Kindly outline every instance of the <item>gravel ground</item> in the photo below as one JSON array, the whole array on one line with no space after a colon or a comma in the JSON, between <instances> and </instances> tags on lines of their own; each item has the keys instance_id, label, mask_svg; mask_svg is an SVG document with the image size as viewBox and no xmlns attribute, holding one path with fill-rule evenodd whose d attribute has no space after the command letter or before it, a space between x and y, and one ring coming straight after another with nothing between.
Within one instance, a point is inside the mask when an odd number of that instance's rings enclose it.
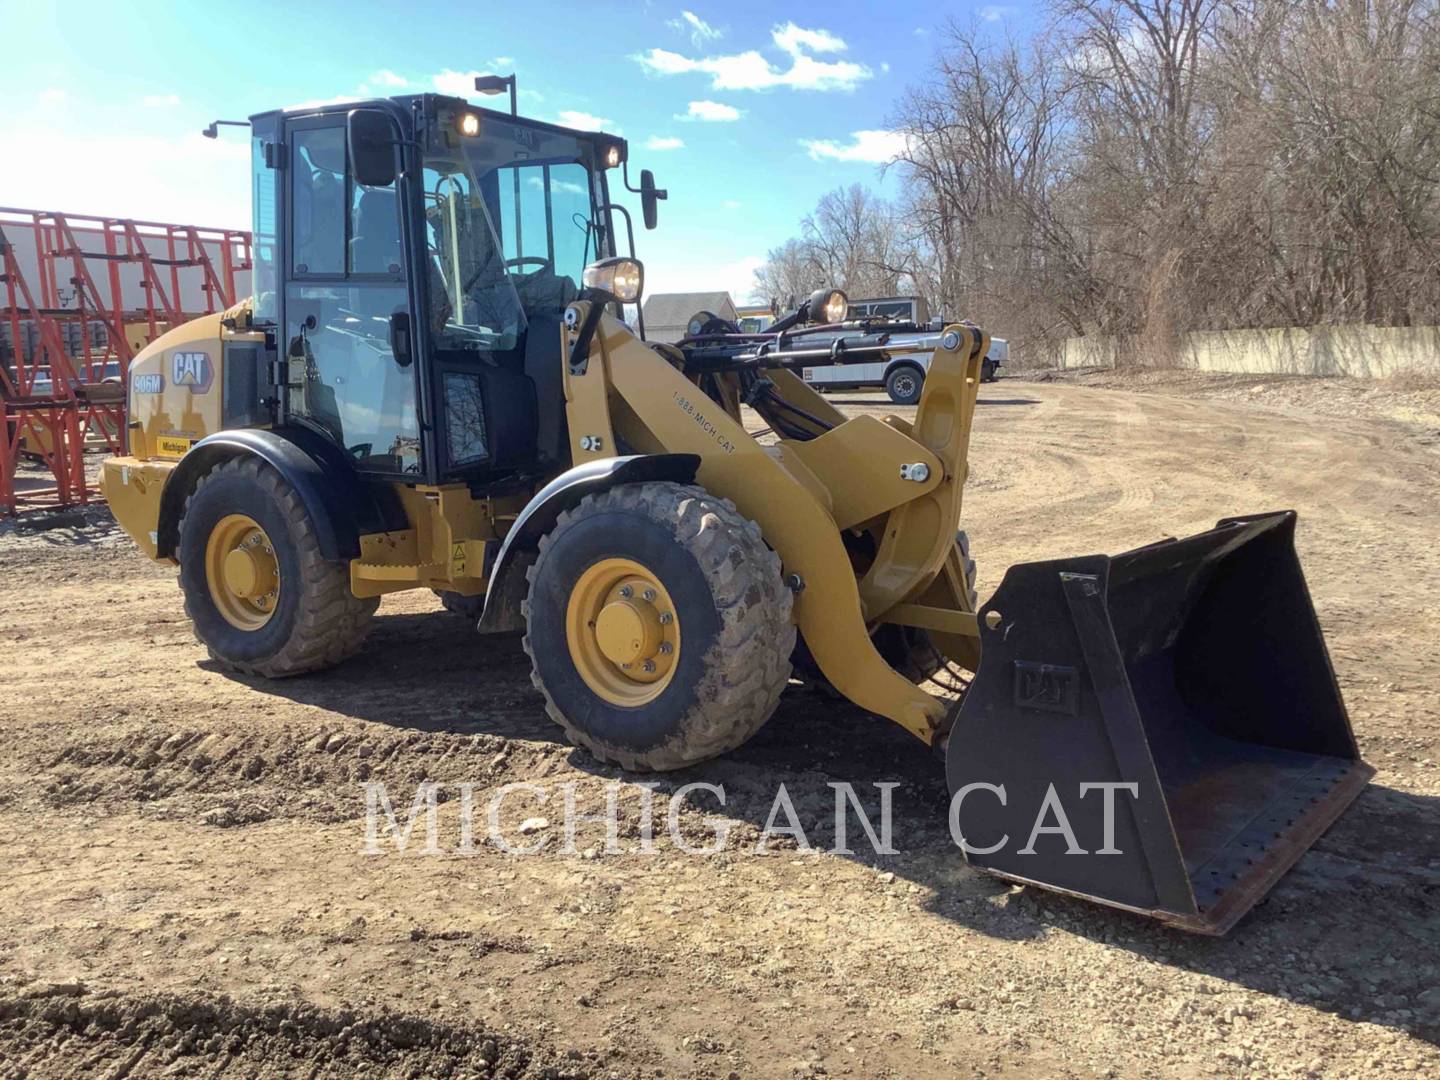
<instances>
[{"instance_id":1,"label":"gravel ground","mask_svg":"<svg viewBox=\"0 0 1440 1080\"><path fill-rule=\"evenodd\" d=\"M1440 702L1434 613L1440 606L1440 466L1434 389L1205 377L1006 379L982 389L965 510L985 596L1012 561L1121 549L1208 526L1227 514L1293 507L1301 513L1299 548L1363 752L1380 773L1354 807L1226 939L1204 939L969 871L949 842L940 764L897 727L797 685L755 740L726 758L659 780L655 852L643 852L641 781L564 744L545 718L517 639L482 642L425 593L388 598L363 654L332 672L273 684L222 673L191 639L171 572L144 562L99 508L1 524L0 825L6 838L0 901L11 914L0 940L0 1077L85 1075L698 1077L1135 1076L1440 1074ZM896 856L830 854L831 782L895 782ZM425 855L421 824L405 853L365 854L365 783L384 782L402 819L418 783L440 782L439 854ZM536 856L511 855L479 837L461 854L459 782L472 783L476 808L517 780L541 788L506 801L499 820L511 842L543 845ZM724 810L702 793L678 818L687 845L710 841L716 820L731 830L722 853L689 855L664 836L664 795L697 780L725 787ZM604 824L583 822L568 854L558 804L569 781L582 811L600 811L607 785L619 784L618 850L607 853ZM815 853L784 837L753 853L783 782ZM836 397L850 412L905 412L872 394Z\"/></svg>"}]
</instances>

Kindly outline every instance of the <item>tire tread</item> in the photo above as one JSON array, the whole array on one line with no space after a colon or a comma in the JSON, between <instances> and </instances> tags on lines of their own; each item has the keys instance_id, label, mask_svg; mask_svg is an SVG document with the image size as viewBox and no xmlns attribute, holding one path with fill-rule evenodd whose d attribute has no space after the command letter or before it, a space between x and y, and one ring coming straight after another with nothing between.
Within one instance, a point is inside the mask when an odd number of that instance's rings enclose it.
<instances>
[{"instance_id":1,"label":"tire tread","mask_svg":"<svg viewBox=\"0 0 1440 1080\"><path fill-rule=\"evenodd\" d=\"M532 583L554 538L583 517L604 512L639 514L668 527L709 579L721 627L692 705L682 720L678 736L642 753L597 741L571 722L556 703L539 676L530 634L525 634L522 642L532 664L532 682L544 697L547 714L566 732L567 738L599 759L633 771L666 771L685 767L730 751L750 739L771 716L789 680L796 628L791 618L793 596L782 580L780 557L764 543L758 524L744 517L730 500L720 498L695 485L658 482L620 486L586 498L574 508L561 513L553 530L539 541L539 556L527 574ZM529 596L521 607L528 625L533 612Z\"/></svg>"},{"instance_id":2,"label":"tire tread","mask_svg":"<svg viewBox=\"0 0 1440 1080\"><path fill-rule=\"evenodd\" d=\"M236 672L269 678L281 678L307 673L337 664L359 650L371 627L371 619L379 605L379 598L358 599L351 591L348 565L324 559L314 527L296 490L272 467L255 457L229 458L202 477L188 497L181 513L180 530L182 536L191 505L209 483L228 475L242 476L268 492L279 503L292 529L301 568L300 596L293 633L279 651L260 661L237 661L225 657L204 641L213 660ZM185 610L193 628L196 624L195 597L182 587Z\"/></svg>"}]
</instances>

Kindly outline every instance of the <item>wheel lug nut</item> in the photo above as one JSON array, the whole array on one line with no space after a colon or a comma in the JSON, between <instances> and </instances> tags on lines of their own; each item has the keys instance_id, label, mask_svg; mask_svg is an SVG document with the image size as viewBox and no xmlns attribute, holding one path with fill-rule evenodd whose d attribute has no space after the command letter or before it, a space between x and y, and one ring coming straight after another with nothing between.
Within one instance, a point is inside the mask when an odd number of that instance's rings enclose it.
<instances>
[{"instance_id":1,"label":"wheel lug nut","mask_svg":"<svg viewBox=\"0 0 1440 1080\"><path fill-rule=\"evenodd\" d=\"M624 598L630 598L633 594L633 588L628 585L620 587L619 595Z\"/></svg>"},{"instance_id":2,"label":"wheel lug nut","mask_svg":"<svg viewBox=\"0 0 1440 1080\"><path fill-rule=\"evenodd\" d=\"M643 593L643 599L648 602L653 602L657 595L655 590L647 588Z\"/></svg>"},{"instance_id":3,"label":"wheel lug nut","mask_svg":"<svg viewBox=\"0 0 1440 1080\"><path fill-rule=\"evenodd\" d=\"M660 614L659 619L660 624L667 625L673 621L673 614L667 612Z\"/></svg>"},{"instance_id":4,"label":"wheel lug nut","mask_svg":"<svg viewBox=\"0 0 1440 1080\"><path fill-rule=\"evenodd\" d=\"M673 653L673 643L666 641L660 644L659 649L660 652L667 655Z\"/></svg>"},{"instance_id":5,"label":"wheel lug nut","mask_svg":"<svg viewBox=\"0 0 1440 1080\"><path fill-rule=\"evenodd\" d=\"M656 669L656 664L652 661L648 660L644 662L643 668L646 673L654 673Z\"/></svg>"}]
</instances>

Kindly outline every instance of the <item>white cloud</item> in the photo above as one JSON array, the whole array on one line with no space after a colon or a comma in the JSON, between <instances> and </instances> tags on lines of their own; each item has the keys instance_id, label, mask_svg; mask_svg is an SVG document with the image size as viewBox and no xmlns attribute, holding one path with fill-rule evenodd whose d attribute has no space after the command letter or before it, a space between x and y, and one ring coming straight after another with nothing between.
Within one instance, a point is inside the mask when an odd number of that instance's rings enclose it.
<instances>
[{"instance_id":1,"label":"white cloud","mask_svg":"<svg viewBox=\"0 0 1440 1080\"><path fill-rule=\"evenodd\" d=\"M742 205L739 200L733 199L727 199L722 201L722 208L729 210L738 210Z\"/></svg>"},{"instance_id":2,"label":"white cloud","mask_svg":"<svg viewBox=\"0 0 1440 1080\"><path fill-rule=\"evenodd\" d=\"M142 98L142 103L147 107L172 107L180 104L181 98L175 94L164 94L162 95L148 95Z\"/></svg>"},{"instance_id":3,"label":"white cloud","mask_svg":"<svg viewBox=\"0 0 1440 1080\"><path fill-rule=\"evenodd\" d=\"M287 110L312 109L329 105L389 96L393 93L416 85L405 77L389 69L383 69L373 73L353 91L324 98L310 99L282 107ZM459 73L447 71L441 76L434 76L438 88L440 78L453 76L456 81L465 77ZM473 77L468 84L473 92Z\"/></svg>"},{"instance_id":4,"label":"white cloud","mask_svg":"<svg viewBox=\"0 0 1440 1080\"><path fill-rule=\"evenodd\" d=\"M307 100L282 106L283 111L297 111L318 109L326 106L364 100L372 96L366 88L362 87L352 93L340 94L328 98Z\"/></svg>"},{"instance_id":5,"label":"white cloud","mask_svg":"<svg viewBox=\"0 0 1440 1080\"><path fill-rule=\"evenodd\" d=\"M646 257L646 290L651 296L659 293L722 290L728 291L736 304L746 303L754 293L754 274L766 262L762 256L748 256L717 263L702 254L692 259L684 256L669 258L657 252L653 257Z\"/></svg>"},{"instance_id":6,"label":"white cloud","mask_svg":"<svg viewBox=\"0 0 1440 1080\"><path fill-rule=\"evenodd\" d=\"M586 187L578 183L564 180L552 176L550 183L551 190L582 197L586 195L587 191ZM542 177L532 175L528 181L528 185L542 192L545 188L545 183Z\"/></svg>"},{"instance_id":7,"label":"white cloud","mask_svg":"<svg viewBox=\"0 0 1440 1080\"><path fill-rule=\"evenodd\" d=\"M684 148L685 142L679 137L651 135L645 144L645 149L655 151L666 151Z\"/></svg>"},{"instance_id":8,"label":"white cloud","mask_svg":"<svg viewBox=\"0 0 1440 1080\"><path fill-rule=\"evenodd\" d=\"M845 51L847 46L843 39L823 29L815 30L802 28L790 21L783 26L777 26L772 31L772 38L777 46L792 55L799 55L805 51L821 53Z\"/></svg>"},{"instance_id":9,"label":"white cloud","mask_svg":"<svg viewBox=\"0 0 1440 1080\"><path fill-rule=\"evenodd\" d=\"M989 5L982 7L979 13L982 20L993 23L1003 21L1012 9L1008 7L996 5Z\"/></svg>"},{"instance_id":10,"label":"white cloud","mask_svg":"<svg viewBox=\"0 0 1440 1080\"><path fill-rule=\"evenodd\" d=\"M788 55L789 69L778 69L757 50L709 57L693 58L661 48L654 48L633 58L650 74L665 76L695 73L709 74L712 87L717 90L763 90L778 87L814 91L850 90L873 74L867 66L850 61L828 61L815 59L810 52L839 52L847 47L843 40L825 30L809 30L788 22L771 30L773 44Z\"/></svg>"},{"instance_id":11,"label":"white cloud","mask_svg":"<svg viewBox=\"0 0 1440 1080\"><path fill-rule=\"evenodd\" d=\"M42 103L51 104L56 104L64 102L68 99L68 93L63 89L56 87L51 87L45 89L40 92L39 97Z\"/></svg>"},{"instance_id":12,"label":"white cloud","mask_svg":"<svg viewBox=\"0 0 1440 1080\"><path fill-rule=\"evenodd\" d=\"M672 28L688 34L692 42L697 48L703 46L706 41L717 39L723 35L723 31L715 28L692 12L683 10L680 18L667 20L667 25Z\"/></svg>"},{"instance_id":13,"label":"white cloud","mask_svg":"<svg viewBox=\"0 0 1440 1080\"><path fill-rule=\"evenodd\" d=\"M500 56L488 62L485 70L458 71L447 68L431 77L431 81L437 92L457 97L468 98L476 96L474 82L477 77L501 74L509 75L504 69L513 67L514 57ZM518 92L520 96L527 96L539 99L540 95L530 93L522 88ZM408 82L403 85L415 85Z\"/></svg>"},{"instance_id":14,"label":"white cloud","mask_svg":"<svg viewBox=\"0 0 1440 1080\"><path fill-rule=\"evenodd\" d=\"M884 130L863 130L850 133L852 142L845 144L832 140L799 140L811 158L818 161L828 159L846 162L860 162L883 164L892 161L906 149L906 139L902 133Z\"/></svg>"},{"instance_id":15,"label":"white cloud","mask_svg":"<svg viewBox=\"0 0 1440 1080\"><path fill-rule=\"evenodd\" d=\"M712 122L730 122L739 120L743 114L741 110L726 104L704 100L702 101L690 101L686 114L677 114L675 118L682 120L694 120Z\"/></svg>"},{"instance_id":16,"label":"white cloud","mask_svg":"<svg viewBox=\"0 0 1440 1080\"><path fill-rule=\"evenodd\" d=\"M250 228L249 139L237 129L223 128L219 140L205 139L198 130L175 134L151 134L133 127L106 131L78 118L72 123L23 126L14 115L0 118L0 142L7 150L5 199L11 205L212 227ZM89 171L55 169L52 164L73 155L75 146L82 144L101 161L126 161L126 168L109 171L99 186ZM147 114L135 112L134 123Z\"/></svg>"},{"instance_id":17,"label":"white cloud","mask_svg":"<svg viewBox=\"0 0 1440 1080\"><path fill-rule=\"evenodd\" d=\"M614 131L612 120L582 111L574 110L562 110L558 114L557 122L564 126L581 130L594 131L609 128Z\"/></svg>"},{"instance_id":18,"label":"white cloud","mask_svg":"<svg viewBox=\"0 0 1440 1080\"><path fill-rule=\"evenodd\" d=\"M465 98L475 95L474 82L478 76L494 74L492 72L475 70L460 72L448 68L432 76L432 83L438 93Z\"/></svg>"}]
</instances>

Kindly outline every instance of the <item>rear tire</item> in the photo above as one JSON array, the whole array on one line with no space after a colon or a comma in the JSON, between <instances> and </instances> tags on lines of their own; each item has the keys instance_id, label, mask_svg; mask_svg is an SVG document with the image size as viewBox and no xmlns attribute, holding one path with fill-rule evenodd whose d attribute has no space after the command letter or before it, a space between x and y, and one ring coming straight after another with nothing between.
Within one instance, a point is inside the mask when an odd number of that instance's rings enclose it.
<instances>
[{"instance_id":1,"label":"rear tire","mask_svg":"<svg viewBox=\"0 0 1440 1080\"><path fill-rule=\"evenodd\" d=\"M923 388L924 374L921 369L911 364L901 364L893 368L886 377L885 388L892 402L899 404L914 404L919 401Z\"/></svg>"},{"instance_id":2,"label":"rear tire","mask_svg":"<svg viewBox=\"0 0 1440 1080\"><path fill-rule=\"evenodd\" d=\"M179 532L180 585L194 632L214 660L235 671L272 678L287 677L325 668L345 659L360 649L380 600L356 598L350 590L348 565L329 561L321 555L315 530L300 496L276 470L253 456L229 459L202 477L183 508ZM223 571L227 556L237 551L252 552L260 571L274 586L270 592L254 596L238 594L229 575Z\"/></svg>"},{"instance_id":3,"label":"rear tire","mask_svg":"<svg viewBox=\"0 0 1440 1080\"><path fill-rule=\"evenodd\" d=\"M743 744L768 720L787 684L796 631L791 619L792 595L782 581L779 557L764 544L759 528L728 502L692 485L663 482L626 485L584 499L575 509L562 513L552 531L541 539L523 611L528 625L524 644L548 713L573 742L600 759L635 771L675 770L720 755ZM617 621L634 629L614 637Z\"/></svg>"}]
</instances>

